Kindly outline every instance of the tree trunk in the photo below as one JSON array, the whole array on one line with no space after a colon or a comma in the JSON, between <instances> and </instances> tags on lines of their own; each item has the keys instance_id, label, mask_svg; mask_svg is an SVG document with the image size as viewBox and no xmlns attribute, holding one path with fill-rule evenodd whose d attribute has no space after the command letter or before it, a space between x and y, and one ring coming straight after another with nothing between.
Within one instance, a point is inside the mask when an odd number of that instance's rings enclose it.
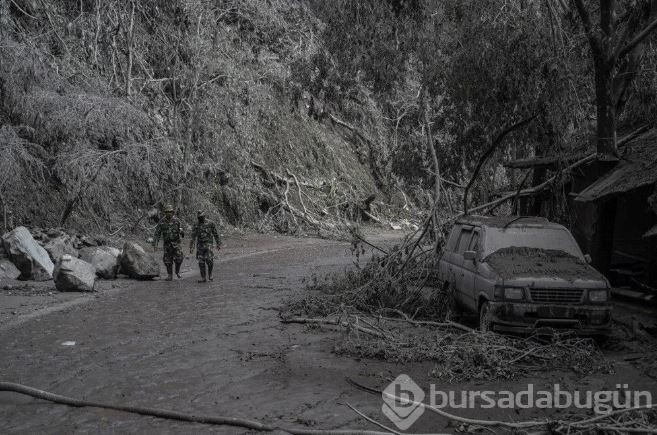
<instances>
[{"instance_id":1,"label":"tree trunk","mask_svg":"<svg viewBox=\"0 0 657 435\"><path fill-rule=\"evenodd\" d=\"M434 250L437 252L440 246L440 228L438 216L439 216L438 210L441 194L441 185L440 166L431 130L430 114L431 106L430 108L429 92L426 90L424 113L424 119L426 127L427 137L427 143L434 166L434 187L433 210L433 224L435 240Z\"/></svg>"},{"instance_id":2,"label":"tree trunk","mask_svg":"<svg viewBox=\"0 0 657 435\"><path fill-rule=\"evenodd\" d=\"M134 28L135 6L135 1L133 0L131 2L131 14L130 16L129 27L126 34L127 42L127 62L125 82L125 92L127 96L131 96L131 88L132 76L134 41Z\"/></svg>"},{"instance_id":3,"label":"tree trunk","mask_svg":"<svg viewBox=\"0 0 657 435\"><path fill-rule=\"evenodd\" d=\"M430 107L427 92L427 98L425 102L424 119L426 127L427 137L427 144L432 160L434 168L434 203L436 210L441 196L441 185L440 166L432 134L429 111L430 113Z\"/></svg>"},{"instance_id":4,"label":"tree trunk","mask_svg":"<svg viewBox=\"0 0 657 435\"><path fill-rule=\"evenodd\" d=\"M612 199L602 200L596 204L596 220L590 245L590 254L593 260L593 266L602 273L607 275L610 267L613 251L615 220L617 209L617 200L613 197ZM597 177L598 179L615 166L615 162L609 162L599 161L594 163L596 167Z\"/></svg>"},{"instance_id":5,"label":"tree trunk","mask_svg":"<svg viewBox=\"0 0 657 435\"><path fill-rule=\"evenodd\" d=\"M542 208L544 197L544 193L539 193L531 198L527 199L528 210L528 214L534 216L542 216ZM544 182L546 178L547 172L545 168L541 167L536 167L538 168L534 168L532 178L532 187L538 186Z\"/></svg>"},{"instance_id":6,"label":"tree trunk","mask_svg":"<svg viewBox=\"0 0 657 435\"><path fill-rule=\"evenodd\" d=\"M595 74L597 113L597 160L594 164L596 169L596 179L600 179L618 163L618 153L616 139L616 101L614 93L613 66L606 59L596 58L595 63ZM594 266L602 273L608 275L613 249L613 240L616 210L616 199L600 201L596 206L596 220L590 247L590 253L592 257Z\"/></svg>"},{"instance_id":7,"label":"tree trunk","mask_svg":"<svg viewBox=\"0 0 657 435\"><path fill-rule=\"evenodd\" d=\"M602 161L618 161L618 154L616 142L616 103L613 90L613 76L612 67L604 60L596 60L595 71L597 114L597 143L598 159Z\"/></svg>"}]
</instances>

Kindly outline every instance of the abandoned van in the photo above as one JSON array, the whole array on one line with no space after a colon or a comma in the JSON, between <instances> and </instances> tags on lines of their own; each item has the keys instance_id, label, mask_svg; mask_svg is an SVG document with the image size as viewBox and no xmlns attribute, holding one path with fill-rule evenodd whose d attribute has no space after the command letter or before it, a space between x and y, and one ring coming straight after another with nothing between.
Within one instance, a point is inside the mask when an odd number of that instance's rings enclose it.
<instances>
[{"instance_id":1,"label":"abandoned van","mask_svg":"<svg viewBox=\"0 0 657 435\"><path fill-rule=\"evenodd\" d=\"M547 328L556 329L573 329L583 335L602 335L607 332L611 322L610 293L609 284L605 277L589 265L590 257L583 254L570 232L564 227L539 217L496 217L466 216L459 219L452 228L443 255L440 260L438 274L443 286L453 292L458 306L479 316L481 331L493 330L503 332L530 333Z\"/></svg>"}]
</instances>

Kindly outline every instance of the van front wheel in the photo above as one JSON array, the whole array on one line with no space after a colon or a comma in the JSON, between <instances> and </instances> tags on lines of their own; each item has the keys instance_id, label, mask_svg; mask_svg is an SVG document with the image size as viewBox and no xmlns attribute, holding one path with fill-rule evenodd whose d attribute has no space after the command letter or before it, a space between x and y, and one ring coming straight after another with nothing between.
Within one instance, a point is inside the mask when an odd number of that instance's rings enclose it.
<instances>
[{"instance_id":1,"label":"van front wheel","mask_svg":"<svg viewBox=\"0 0 657 435\"><path fill-rule=\"evenodd\" d=\"M481 332L488 332L492 330L492 316L490 304L487 300L481 306L479 312L479 328Z\"/></svg>"}]
</instances>

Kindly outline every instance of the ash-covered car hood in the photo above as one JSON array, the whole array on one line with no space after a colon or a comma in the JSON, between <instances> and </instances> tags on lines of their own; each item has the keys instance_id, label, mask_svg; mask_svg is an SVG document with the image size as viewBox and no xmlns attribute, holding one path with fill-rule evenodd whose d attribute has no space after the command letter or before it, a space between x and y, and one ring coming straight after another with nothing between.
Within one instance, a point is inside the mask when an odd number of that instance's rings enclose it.
<instances>
[{"instance_id":1,"label":"ash-covered car hood","mask_svg":"<svg viewBox=\"0 0 657 435\"><path fill-rule=\"evenodd\" d=\"M501 248L483 259L502 279L507 280L515 278L556 278L571 282L578 280L586 280L605 281L605 277L584 261L563 251L534 248L518 247Z\"/></svg>"}]
</instances>

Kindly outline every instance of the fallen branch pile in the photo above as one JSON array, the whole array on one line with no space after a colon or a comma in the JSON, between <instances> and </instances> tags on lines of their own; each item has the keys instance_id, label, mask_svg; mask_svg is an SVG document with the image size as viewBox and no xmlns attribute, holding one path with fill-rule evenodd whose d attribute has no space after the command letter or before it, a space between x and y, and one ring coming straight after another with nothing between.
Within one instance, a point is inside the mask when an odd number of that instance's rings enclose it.
<instances>
[{"instance_id":1,"label":"fallen branch pile","mask_svg":"<svg viewBox=\"0 0 657 435\"><path fill-rule=\"evenodd\" d=\"M452 315L454 306L452 295L438 285L433 272L438 255L435 250L441 245L444 237L442 233L436 238L431 230L433 216L431 212L420 228L393 247L381 247L366 240L354 230L352 234L352 252L356 259L356 268L348 271L329 275L320 278L314 276L306 294L289 304L290 314L294 316L316 316L324 317L341 313L345 310L380 315L388 310L414 320L447 321ZM362 267L360 261L367 253L368 247L373 252ZM442 221L439 228L443 228Z\"/></svg>"},{"instance_id":2,"label":"fallen branch pile","mask_svg":"<svg viewBox=\"0 0 657 435\"><path fill-rule=\"evenodd\" d=\"M556 335L548 339L535 337L523 338L505 336L492 333L481 333L453 321L440 322L420 321L352 313L322 318L282 318L283 323L318 324L336 326L346 331L342 341L335 348L335 353L400 363L419 361L434 361L435 365L431 373L434 377L451 383L472 380L512 379L535 371L556 370L570 370L584 374L597 372L608 373L612 369L592 339L579 338L569 335Z\"/></svg>"}]
</instances>

